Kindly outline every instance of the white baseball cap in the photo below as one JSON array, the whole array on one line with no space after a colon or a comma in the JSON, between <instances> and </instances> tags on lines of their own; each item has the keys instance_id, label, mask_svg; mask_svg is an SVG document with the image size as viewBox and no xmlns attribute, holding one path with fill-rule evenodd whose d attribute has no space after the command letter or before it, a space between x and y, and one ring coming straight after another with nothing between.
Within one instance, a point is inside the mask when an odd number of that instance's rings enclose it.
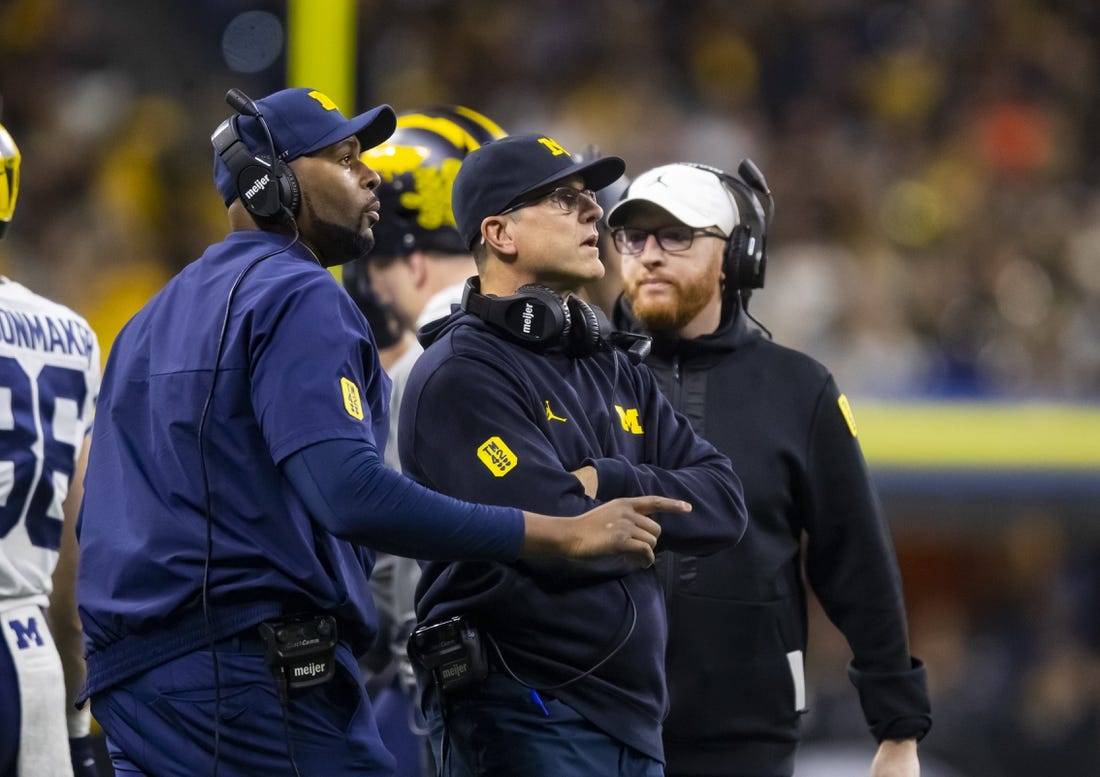
<instances>
[{"instance_id":1,"label":"white baseball cap","mask_svg":"<svg viewBox=\"0 0 1100 777\"><path fill-rule=\"evenodd\" d=\"M607 224L612 227L620 226L625 221L627 205L638 202L649 202L663 209L685 225L695 228L716 227L728 236L739 222L739 214L732 196L715 173L689 164L677 163L656 167L638 176L625 191L623 197L607 214Z\"/></svg>"}]
</instances>

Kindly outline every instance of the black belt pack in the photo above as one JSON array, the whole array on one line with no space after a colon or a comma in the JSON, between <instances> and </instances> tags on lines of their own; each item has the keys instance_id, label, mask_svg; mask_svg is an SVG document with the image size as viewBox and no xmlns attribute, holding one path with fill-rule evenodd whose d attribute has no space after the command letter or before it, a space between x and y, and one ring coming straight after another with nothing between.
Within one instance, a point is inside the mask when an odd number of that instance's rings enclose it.
<instances>
[{"instance_id":1,"label":"black belt pack","mask_svg":"<svg viewBox=\"0 0 1100 777\"><path fill-rule=\"evenodd\" d=\"M258 627L265 646L265 659L283 688L296 689L311 687L329 681L335 675L335 650L338 638L335 618L329 615L309 615L305 616L289 616L262 622Z\"/></svg>"},{"instance_id":2,"label":"black belt pack","mask_svg":"<svg viewBox=\"0 0 1100 777\"><path fill-rule=\"evenodd\" d=\"M477 686L488 676L489 670L487 652L479 630L464 616L456 616L448 620L418 628L414 631L409 644L411 656L431 671L438 689L443 695Z\"/></svg>"}]
</instances>

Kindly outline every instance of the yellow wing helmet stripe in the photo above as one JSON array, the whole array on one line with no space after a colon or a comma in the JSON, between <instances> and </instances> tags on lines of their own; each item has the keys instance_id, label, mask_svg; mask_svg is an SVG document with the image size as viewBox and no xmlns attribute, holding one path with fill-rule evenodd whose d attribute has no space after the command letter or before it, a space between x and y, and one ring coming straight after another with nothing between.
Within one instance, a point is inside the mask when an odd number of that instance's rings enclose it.
<instances>
[{"instance_id":1,"label":"yellow wing helmet stripe","mask_svg":"<svg viewBox=\"0 0 1100 777\"><path fill-rule=\"evenodd\" d=\"M362 154L364 162L377 171L384 180L391 181L398 175L409 174L413 179L412 189L401 193L399 199L401 206L416 214L417 223L422 229L433 230L445 226L456 226L451 205L451 196L454 180L461 165L461 160L453 158L444 158L437 167L420 165L430 152L426 147L385 145Z\"/></svg>"},{"instance_id":2,"label":"yellow wing helmet stripe","mask_svg":"<svg viewBox=\"0 0 1100 777\"><path fill-rule=\"evenodd\" d=\"M424 146L396 144L389 142L363 152L362 159L389 181L394 175L412 170L422 164L430 155L430 149ZM399 115L397 122L397 129L424 129L442 137L458 149L468 152L479 148L481 144L470 132L449 118L418 113ZM506 133L499 125L480 113L464 106L452 106L454 112L479 126L495 139L505 137Z\"/></svg>"},{"instance_id":3,"label":"yellow wing helmet stripe","mask_svg":"<svg viewBox=\"0 0 1100 777\"><path fill-rule=\"evenodd\" d=\"M453 107L454 112L475 123L480 126L495 139L504 138L507 134L500 126L484 115L476 111L465 106L457 105Z\"/></svg>"},{"instance_id":4,"label":"yellow wing helmet stripe","mask_svg":"<svg viewBox=\"0 0 1100 777\"><path fill-rule=\"evenodd\" d=\"M451 197L454 181L465 155L481 146L481 139L477 127L493 138L505 137L506 133L486 116L463 106L453 106L451 117L433 115L429 112L405 113L397 118L397 132L390 141L363 152L360 158L379 174L384 182L391 183L404 176L410 177L400 186L399 205L415 217L417 226L426 231L455 226ZM423 133L407 132L402 134L400 130L422 130L452 146L454 156L446 155L437 162L428 163L434 153L432 145L416 142L416 136Z\"/></svg>"},{"instance_id":5,"label":"yellow wing helmet stripe","mask_svg":"<svg viewBox=\"0 0 1100 777\"><path fill-rule=\"evenodd\" d=\"M398 117L397 128L421 129L434 133L444 138L458 149L469 152L481 147L481 142L462 126L449 118L418 113L409 113ZM504 131L491 120L477 112L462 106L453 107L455 113L468 119L484 129L493 137L498 139L505 136Z\"/></svg>"},{"instance_id":6,"label":"yellow wing helmet stripe","mask_svg":"<svg viewBox=\"0 0 1100 777\"><path fill-rule=\"evenodd\" d=\"M480 144L470 133L449 119L442 117L435 117L422 114L409 114L398 118L398 128L419 129L427 130L444 138L458 149L473 150L478 148Z\"/></svg>"}]
</instances>

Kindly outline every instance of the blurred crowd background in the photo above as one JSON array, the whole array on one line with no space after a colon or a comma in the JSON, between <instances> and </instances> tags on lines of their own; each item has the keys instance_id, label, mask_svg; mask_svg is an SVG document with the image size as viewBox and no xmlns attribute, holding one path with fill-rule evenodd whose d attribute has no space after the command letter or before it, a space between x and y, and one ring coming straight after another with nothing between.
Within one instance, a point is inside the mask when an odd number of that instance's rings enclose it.
<instances>
[{"instance_id":1,"label":"blurred crowd background","mask_svg":"<svg viewBox=\"0 0 1100 777\"><path fill-rule=\"evenodd\" d=\"M769 235L768 285L752 299L752 311L777 337L828 363L859 412L859 400L1047 401L1094 405L1100 389L1100 9L1095 0L555 0L531 1L362 0L358 5L356 105L341 106L349 114L384 101L401 110L458 102L484 112L510 132L545 131L576 152L589 145L626 158L628 176L668 161L701 161L732 171L748 156L764 171L776 200L776 218ZM173 274L226 231L225 213L211 182L210 132L229 112L223 94L233 85L256 97L286 85L286 3L273 0L0 0L0 117L24 152L23 177L17 216L0 248L0 271L86 315L106 348L125 320ZM930 500L884 488L909 598L913 648L928 664L937 724L923 746L927 773L968 777L1100 774L1100 534L1094 502L1099 474L1085 472L1083 496L1068 508L1055 479L1037 499L1004 498L993 477ZM850 742L861 758L872 749L844 671L847 648L814 610L805 774L825 774Z\"/></svg>"}]
</instances>

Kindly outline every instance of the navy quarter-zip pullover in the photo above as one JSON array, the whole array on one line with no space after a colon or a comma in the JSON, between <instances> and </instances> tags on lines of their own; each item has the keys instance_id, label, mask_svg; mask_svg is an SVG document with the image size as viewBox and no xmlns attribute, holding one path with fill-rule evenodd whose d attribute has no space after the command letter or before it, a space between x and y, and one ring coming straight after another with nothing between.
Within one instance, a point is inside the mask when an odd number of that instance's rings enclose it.
<instances>
[{"instance_id":1,"label":"navy quarter-zip pullover","mask_svg":"<svg viewBox=\"0 0 1100 777\"><path fill-rule=\"evenodd\" d=\"M421 332L426 349L412 371L401 410L399 446L404 473L427 486L453 496L557 515L578 515L602 500L655 493L692 502L693 512L653 516L663 527L658 547L705 555L737 543L747 524L740 484L727 458L693 432L688 422L671 408L646 368L632 364L625 353L609 347L589 356L529 349L500 337L476 317L460 311ZM551 692L610 736L662 762L661 724L666 712L664 658L666 635L665 609L655 567L623 574L598 569L598 565L479 562L427 563L418 590L417 612L420 623L436 622L457 614L470 615L499 648L504 663L522 683L536 687L561 686ZM596 500L588 498L573 471L585 465L594 465L600 478Z\"/></svg>"}]
</instances>

